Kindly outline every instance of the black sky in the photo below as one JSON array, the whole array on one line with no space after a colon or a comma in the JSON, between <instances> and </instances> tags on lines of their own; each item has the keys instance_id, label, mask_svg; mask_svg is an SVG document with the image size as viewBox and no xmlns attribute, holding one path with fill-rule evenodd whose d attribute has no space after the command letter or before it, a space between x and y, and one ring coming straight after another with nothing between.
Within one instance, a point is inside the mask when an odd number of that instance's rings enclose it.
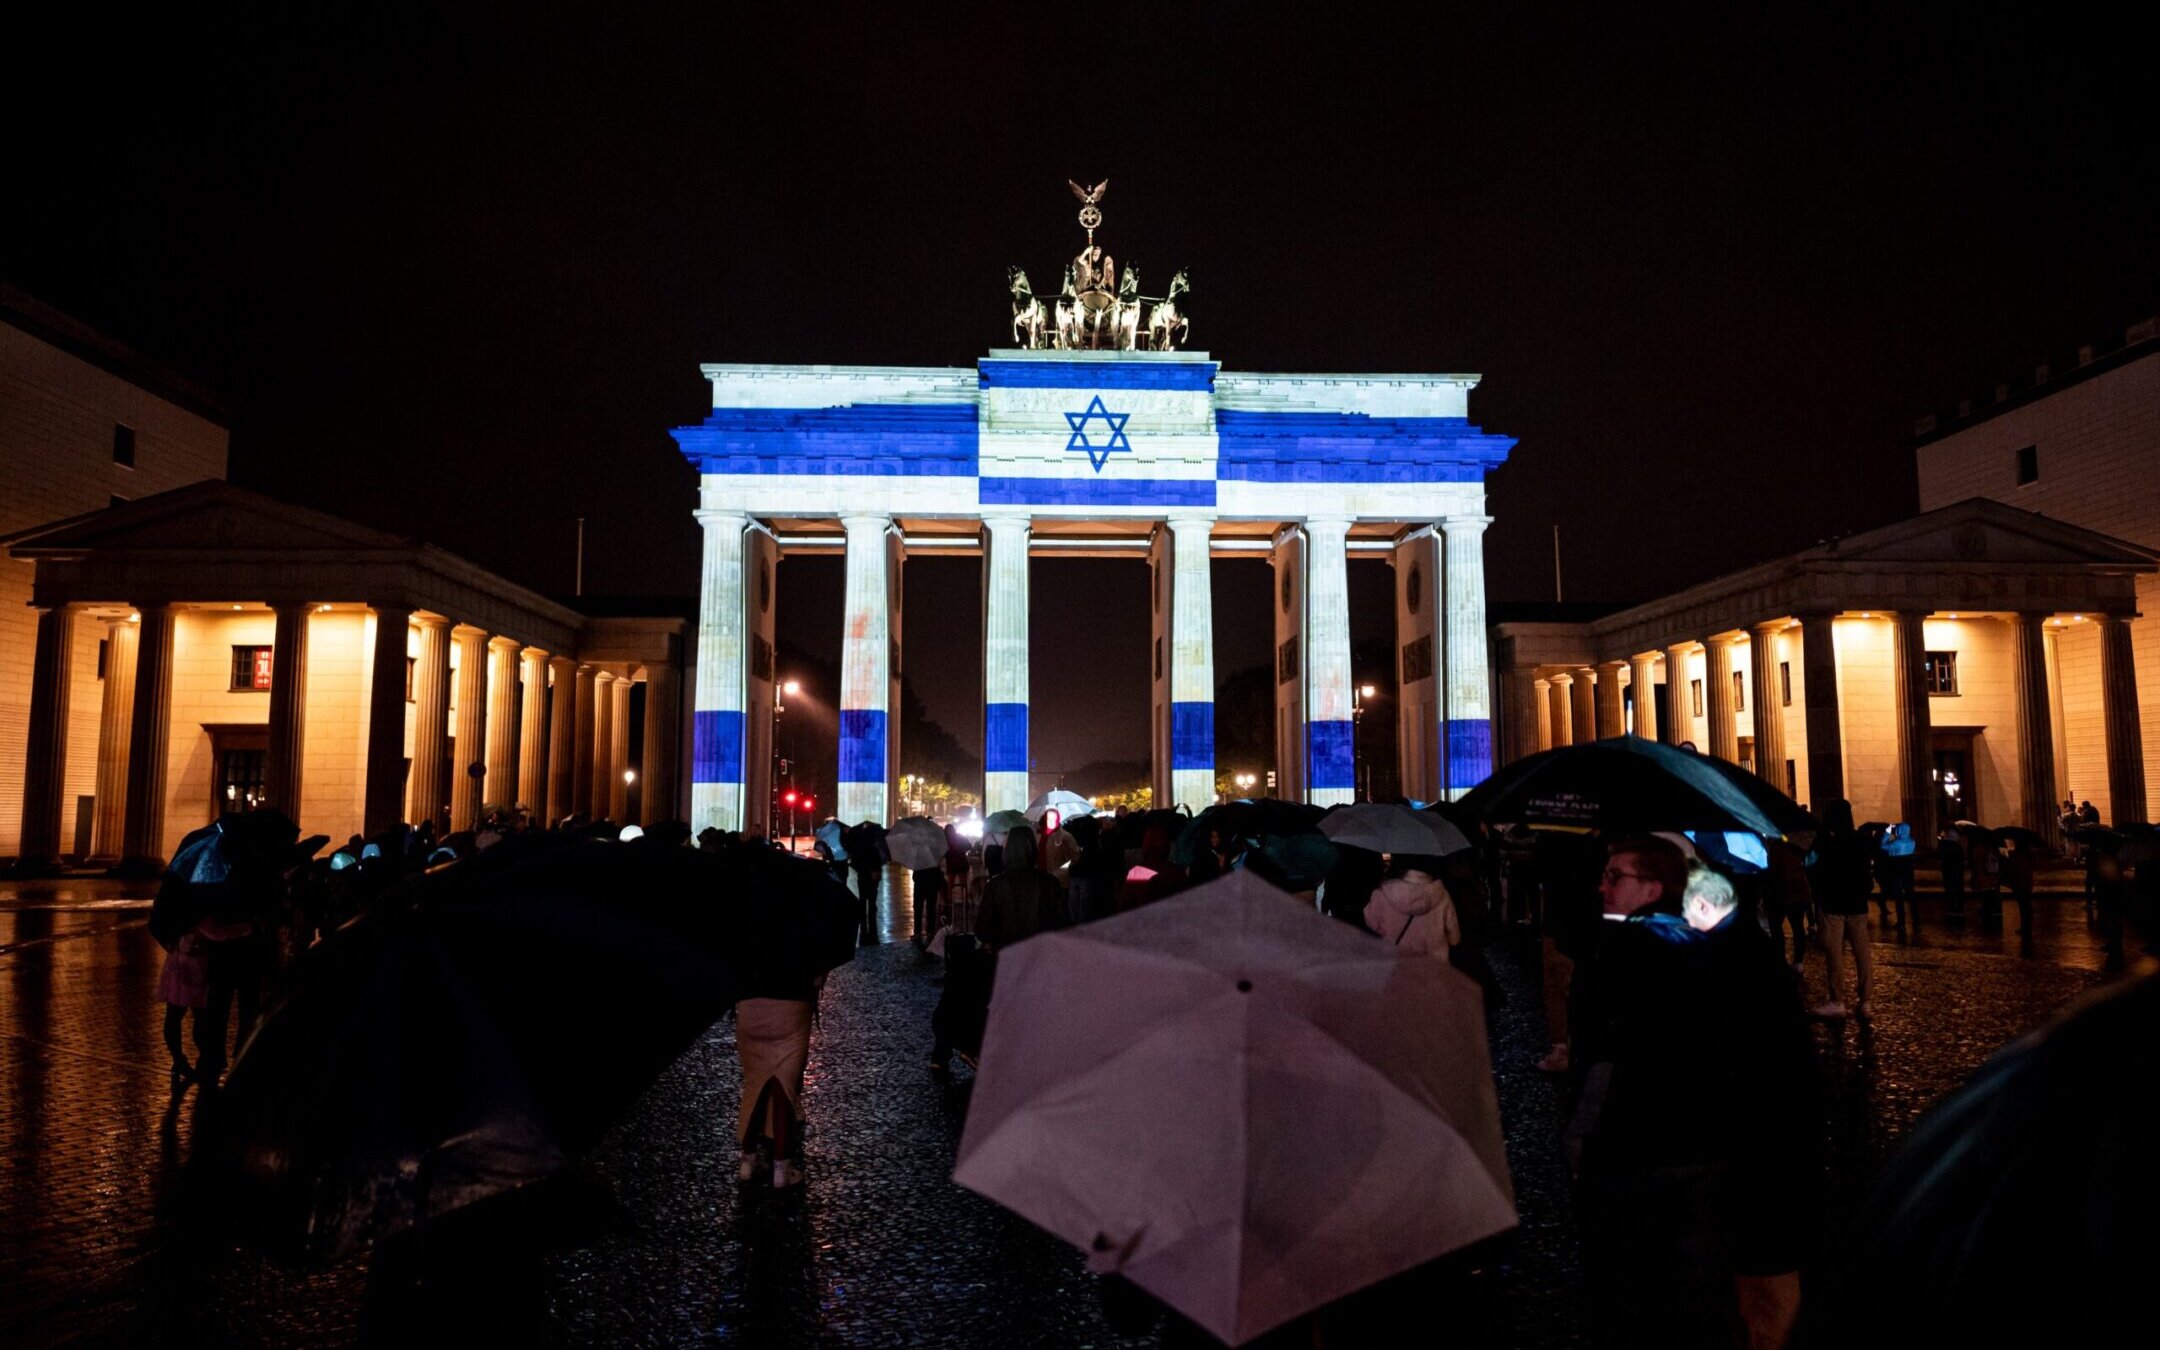
<instances>
[{"instance_id":1,"label":"black sky","mask_svg":"<svg viewBox=\"0 0 2160 1350\"><path fill-rule=\"evenodd\" d=\"M590 518L589 590L689 594L697 581L691 474L664 433L703 413L702 360L964 364L1005 338L1004 266L1052 277L1075 243L1065 177L1111 178L1105 243L1150 278L1193 268L1194 343L1236 369L1481 371L1473 419L1522 443L1491 481L1490 581L1496 600L1549 598L1551 526L1561 526L1569 599L1636 599L1913 509L1909 421L2160 309L2152 35L2098 8L1917 11L1807 7L1673 19L1669 7L1030 7L849 10L700 4L548 18L531 7L278 7L222 20L91 6L14 34L0 275L220 389L234 407L235 480L441 543L544 591L568 590L574 517ZM1042 766L1144 751L1145 579L1138 565L1037 565L1037 753ZM907 662L933 714L978 745L975 571L946 561L910 573ZM837 651L837 565L811 559L783 572L785 638ZM1220 673L1266 658L1265 580L1221 564ZM1385 568L1355 568L1358 635L1384 629Z\"/></svg>"}]
</instances>

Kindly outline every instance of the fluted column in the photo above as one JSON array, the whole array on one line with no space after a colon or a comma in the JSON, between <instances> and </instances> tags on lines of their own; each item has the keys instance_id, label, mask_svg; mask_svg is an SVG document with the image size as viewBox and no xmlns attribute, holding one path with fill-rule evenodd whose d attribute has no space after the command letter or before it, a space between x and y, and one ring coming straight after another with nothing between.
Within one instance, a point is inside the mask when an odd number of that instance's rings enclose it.
<instances>
[{"instance_id":1,"label":"fluted column","mask_svg":"<svg viewBox=\"0 0 2160 1350\"><path fill-rule=\"evenodd\" d=\"M363 830L370 837L404 822L408 775L405 752L407 658L411 620L410 609L399 605L373 604L375 623L368 701L365 776L363 790Z\"/></svg>"},{"instance_id":2,"label":"fluted column","mask_svg":"<svg viewBox=\"0 0 2160 1350\"><path fill-rule=\"evenodd\" d=\"M266 801L297 822L303 821L306 702L305 697L309 626L313 604L288 602L275 605L271 684L268 715L268 751L265 767Z\"/></svg>"},{"instance_id":3,"label":"fluted column","mask_svg":"<svg viewBox=\"0 0 2160 1350\"><path fill-rule=\"evenodd\" d=\"M1575 721L1571 705L1573 679L1568 673L1553 675L1548 681L1549 709L1549 725L1547 729L1550 746L1557 748L1574 744L1573 729Z\"/></svg>"},{"instance_id":4,"label":"fluted column","mask_svg":"<svg viewBox=\"0 0 2160 1350\"><path fill-rule=\"evenodd\" d=\"M1536 739L1524 748L1524 753L1540 752L1554 747L1550 707L1551 687L1546 680L1534 679L1526 671L1522 680L1529 690L1528 701L1532 706L1526 710L1524 725Z\"/></svg>"},{"instance_id":5,"label":"fluted column","mask_svg":"<svg viewBox=\"0 0 2160 1350\"><path fill-rule=\"evenodd\" d=\"M2013 630L2014 666L2019 709L2021 806L2024 824L2054 845L2060 845L2059 808L2045 646L2045 613L2019 613L2010 620Z\"/></svg>"},{"instance_id":6,"label":"fluted column","mask_svg":"<svg viewBox=\"0 0 2160 1350\"><path fill-rule=\"evenodd\" d=\"M1784 768L1787 757L1785 742L1782 685L1779 675L1778 636L1786 626L1783 619L1754 626L1750 631L1751 655L1751 690L1755 739L1756 774L1783 792L1787 786Z\"/></svg>"},{"instance_id":7,"label":"fluted column","mask_svg":"<svg viewBox=\"0 0 2160 1350\"><path fill-rule=\"evenodd\" d=\"M519 643L507 638L495 637L488 642L488 700L486 708L483 803L512 808L518 803L517 761Z\"/></svg>"},{"instance_id":8,"label":"fluted column","mask_svg":"<svg viewBox=\"0 0 2160 1350\"><path fill-rule=\"evenodd\" d=\"M1347 518L1316 518L1305 521L1306 586L1304 615L1307 801L1322 806L1354 801L1356 784L1353 679L1347 593Z\"/></svg>"},{"instance_id":9,"label":"fluted column","mask_svg":"<svg viewBox=\"0 0 2160 1350\"><path fill-rule=\"evenodd\" d=\"M1818 809L1827 802L1844 798L1841 707L1838 693L1834 614L1818 611L1800 614L1806 737L1805 751L1808 774L1810 804Z\"/></svg>"},{"instance_id":10,"label":"fluted column","mask_svg":"<svg viewBox=\"0 0 2160 1350\"><path fill-rule=\"evenodd\" d=\"M596 814L593 790L596 731L596 692L598 671L590 665L580 664L575 671L571 803L572 813L589 815Z\"/></svg>"},{"instance_id":11,"label":"fluted column","mask_svg":"<svg viewBox=\"0 0 2160 1350\"><path fill-rule=\"evenodd\" d=\"M124 620L108 625L106 673L101 708L92 855L99 860L118 861L122 855L125 821L125 796L140 621Z\"/></svg>"},{"instance_id":12,"label":"fluted column","mask_svg":"<svg viewBox=\"0 0 2160 1350\"><path fill-rule=\"evenodd\" d=\"M591 706L592 715L591 755L588 790L592 816L620 822L613 814L615 798L610 779L613 773L615 725L614 719L616 675L603 669L594 672Z\"/></svg>"},{"instance_id":13,"label":"fluted column","mask_svg":"<svg viewBox=\"0 0 2160 1350\"><path fill-rule=\"evenodd\" d=\"M1153 668L1151 706L1154 725L1154 787L1159 803L1198 812L1213 803L1215 742L1212 643L1212 602L1209 542L1212 521L1198 518L1177 518L1158 528L1151 547L1152 578L1161 602L1153 626L1162 664Z\"/></svg>"},{"instance_id":14,"label":"fluted column","mask_svg":"<svg viewBox=\"0 0 2160 1350\"><path fill-rule=\"evenodd\" d=\"M546 823L548 742L546 725L548 705L547 654L534 648L525 648L521 654L521 693L517 803L539 823Z\"/></svg>"},{"instance_id":15,"label":"fluted column","mask_svg":"<svg viewBox=\"0 0 2160 1350\"><path fill-rule=\"evenodd\" d=\"M18 865L26 870L53 866L59 861L73 671L73 627L76 611L65 605L38 609L29 715Z\"/></svg>"},{"instance_id":16,"label":"fluted column","mask_svg":"<svg viewBox=\"0 0 2160 1350\"><path fill-rule=\"evenodd\" d=\"M629 824L628 801L630 757L629 752L632 680L626 675L617 678L611 687L612 700L608 719L610 730L610 751L608 763L609 797L609 818L620 824Z\"/></svg>"},{"instance_id":17,"label":"fluted column","mask_svg":"<svg viewBox=\"0 0 2160 1350\"><path fill-rule=\"evenodd\" d=\"M1597 668L1597 688L1596 711L1597 732L1600 739L1616 737L1625 734L1625 699L1621 676L1628 663L1613 661L1601 663Z\"/></svg>"},{"instance_id":18,"label":"fluted column","mask_svg":"<svg viewBox=\"0 0 2160 1350\"><path fill-rule=\"evenodd\" d=\"M1898 776L1901 811L1917 839L1933 838L1935 826L1931 712L1924 670L1925 651L1924 612L1899 612L1893 616L1893 681L1898 734ZM1816 791L1817 807L1826 800Z\"/></svg>"},{"instance_id":19,"label":"fluted column","mask_svg":"<svg viewBox=\"0 0 2160 1350\"><path fill-rule=\"evenodd\" d=\"M845 516L845 622L843 632L837 815L844 822L890 823L888 736L891 714L890 549L886 538L893 528L891 518L881 515Z\"/></svg>"},{"instance_id":20,"label":"fluted column","mask_svg":"<svg viewBox=\"0 0 2160 1350\"><path fill-rule=\"evenodd\" d=\"M1693 712L1688 660L1689 650L1686 644L1675 644L1666 648L1664 660L1667 695L1666 716L1659 722L1660 738L1665 744L1676 746L1692 739Z\"/></svg>"},{"instance_id":21,"label":"fluted column","mask_svg":"<svg viewBox=\"0 0 2160 1350\"><path fill-rule=\"evenodd\" d=\"M680 736L679 708L680 702L679 678L676 666L667 660L647 665L645 721L641 754L640 823L647 826L678 819Z\"/></svg>"},{"instance_id":22,"label":"fluted column","mask_svg":"<svg viewBox=\"0 0 2160 1350\"><path fill-rule=\"evenodd\" d=\"M1711 754L1730 763L1738 763L1737 729L1730 642L1722 636L1713 636L1705 640L1705 681L1708 749Z\"/></svg>"},{"instance_id":23,"label":"fluted column","mask_svg":"<svg viewBox=\"0 0 2160 1350\"><path fill-rule=\"evenodd\" d=\"M1655 697L1657 656L1654 652L1633 655L1630 662L1630 685L1633 695L1634 717L1633 735L1654 741L1659 738L1659 720Z\"/></svg>"},{"instance_id":24,"label":"fluted column","mask_svg":"<svg viewBox=\"0 0 2160 1350\"><path fill-rule=\"evenodd\" d=\"M548 729L549 743L546 776L545 824L554 825L573 812L575 798L573 783L575 771L577 714L576 710L577 663L568 656L555 656L548 659L550 707Z\"/></svg>"},{"instance_id":25,"label":"fluted column","mask_svg":"<svg viewBox=\"0 0 2160 1350\"><path fill-rule=\"evenodd\" d=\"M2109 823L2116 826L2145 822L2147 807L2139 705L2129 620L2119 615L2096 615L2101 635L2103 724L2109 788Z\"/></svg>"},{"instance_id":26,"label":"fluted column","mask_svg":"<svg viewBox=\"0 0 2160 1350\"><path fill-rule=\"evenodd\" d=\"M1597 706L1599 695L1597 672L1591 667L1579 667L1574 670L1570 701L1574 724L1572 730L1573 743L1587 744L1598 739L1597 720Z\"/></svg>"},{"instance_id":27,"label":"fluted column","mask_svg":"<svg viewBox=\"0 0 2160 1350\"><path fill-rule=\"evenodd\" d=\"M133 711L130 721L122 870L156 872L165 864L163 845L176 612L171 605L137 604L140 617Z\"/></svg>"},{"instance_id":28,"label":"fluted column","mask_svg":"<svg viewBox=\"0 0 2160 1350\"><path fill-rule=\"evenodd\" d=\"M477 628L462 625L453 631L458 650L457 701L455 712L455 758L451 788L451 831L472 830L480 823L484 779L473 772L477 768L484 774L486 765L489 681L488 634Z\"/></svg>"},{"instance_id":29,"label":"fluted column","mask_svg":"<svg viewBox=\"0 0 2160 1350\"><path fill-rule=\"evenodd\" d=\"M430 821L439 832L446 822L452 787L445 777L449 753L450 655L450 626L446 619L423 614L414 620L420 636L414 672L414 733L407 819L415 824Z\"/></svg>"},{"instance_id":30,"label":"fluted column","mask_svg":"<svg viewBox=\"0 0 2160 1350\"><path fill-rule=\"evenodd\" d=\"M1031 522L1027 517L993 516L983 520L984 740L985 812L1024 808L1030 800L1029 751L1030 670L1029 653L1030 576L1029 561Z\"/></svg>"},{"instance_id":31,"label":"fluted column","mask_svg":"<svg viewBox=\"0 0 2160 1350\"><path fill-rule=\"evenodd\" d=\"M1491 516L1452 516L1442 521L1444 562L1443 661L1445 669L1445 716L1441 761L1445 776L1443 795L1449 801L1460 797L1491 774L1493 766L1492 715L1483 538Z\"/></svg>"}]
</instances>

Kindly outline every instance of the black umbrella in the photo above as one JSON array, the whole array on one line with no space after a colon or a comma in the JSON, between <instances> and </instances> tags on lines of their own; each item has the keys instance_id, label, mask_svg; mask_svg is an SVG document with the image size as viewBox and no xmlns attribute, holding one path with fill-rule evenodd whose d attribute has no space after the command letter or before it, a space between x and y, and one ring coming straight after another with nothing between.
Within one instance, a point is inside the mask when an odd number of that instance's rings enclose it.
<instances>
[{"instance_id":1,"label":"black umbrella","mask_svg":"<svg viewBox=\"0 0 2160 1350\"><path fill-rule=\"evenodd\" d=\"M1210 832L1219 832L1225 840L1246 839L1257 843L1273 835L1291 836L1316 833L1325 809L1315 806L1276 799L1230 801L1210 806L1189 820L1179 816L1168 822L1175 832L1170 859L1182 866L1190 866L1207 843Z\"/></svg>"},{"instance_id":2,"label":"black umbrella","mask_svg":"<svg viewBox=\"0 0 2160 1350\"><path fill-rule=\"evenodd\" d=\"M1502 767L1461 801L1461 811L1487 823L1577 828L1611 834L1664 830L1735 830L1766 836L1811 835L1819 826L1792 800L1768 784L1725 761L1629 735L1544 751Z\"/></svg>"},{"instance_id":3,"label":"black umbrella","mask_svg":"<svg viewBox=\"0 0 2160 1350\"><path fill-rule=\"evenodd\" d=\"M2151 1165L2149 1085L2160 1073L2160 979L2149 977L2121 986L1997 1055L1923 1121L1888 1165L1861 1216L1845 1298L1814 1343L1833 1344L1844 1329L1855 1343L1896 1344L1914 1338L1933 1344L2117 1344L2115 1319L2143 1314L2135 1297L2107 1297L2097 1292L2134 1290L2149 1275L2155 1251L2152 1216L2160 1204L2160 1170ZM2064 1289L2093 1292L2064 1299Z\"/></svg>"},{"instance_id":4,"label":"black umbrella","mask_svg":"<svg viewBox=\"0 0 2160 1350\"><path fill-rule=\"evenodd\" d=\"M783 991L851 959L860 905L814 864L755 846L713 854L674 847L519 836L395 890L305 956L290 996L250 1037L222 1093L208 1100L194 1161L221 1218L249 1240L286 1252L325 1258L548 1174L591 1148L640 1093L739 997Z\"/></svg>"},{"instance_id":5,"label":"black umbrella","mask_svg":"<svg viewBox=\"0 0 2160 1350\"><path fill-rule=\"evenodd\" d=\"M2037 832L2026 827L2014 826L1997 827L1993 832L1998 840L2014 841L2020 849L2044 850L2051 847L2050 841Z\"/></svg>"},{"instance_id":6,"label":"black umbrella","mask_svg":"<svg viewBox=\"0 0 2160 1350\"><path fill-rule=\"evenodd\" d=\"M252 811L225 813L216 821L185 836L161 875L148 926L154 937L169 949L208 915L228 922L251 918L265 906L279 874L298 861L294 856L299 827L280 811L266 808Z\"/></svg>"}]
</instances>

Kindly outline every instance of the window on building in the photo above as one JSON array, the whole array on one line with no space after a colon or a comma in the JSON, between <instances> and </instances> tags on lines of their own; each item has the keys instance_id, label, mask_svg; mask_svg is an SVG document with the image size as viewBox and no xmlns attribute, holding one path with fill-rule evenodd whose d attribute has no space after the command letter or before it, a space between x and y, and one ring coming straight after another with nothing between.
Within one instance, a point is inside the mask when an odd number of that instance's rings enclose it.
<instances>
[{"instance_id":1,"label":"window on building","mask_svg":"<svg viewBox=\"0 0 2160 1350\"><path fill-rule=\"evenodd\" d=\"M1779 666L1779 671L1781 698L1781 706L1789 707L1792 703L1792 693L1790 665L1789 661L1780 661Z\"/></svg>"},{"instance_id":2,"label":"window on building","mask_svg":"<svg viewBox=\"0 0 2160 1350\"><path fill-rule=\"evenodd\" d=\"M2036 482L2039 476L2039 471L2036 445L2029 445L2016 451L2016 484L2022 487Z\"/></svg>"},{"instance_id":3,"label":"window on building","mask_svg":"<svg viewBox=\"0 0 2160 1350\"><path fill-rule=\"evenodd\" d=\"M217 766L218 810L231 811L246 811L263 804L266 798L267 750L229 749L219 754Z\"/></svg>"},{"instance_id":4,"label":"window on building","mask_svg":"<svg viewBox=\"0 0 2160 1350\"><path fill-rule=\"evenodd\" d=\"M1785 778L1787 795L1797 800L1798 796L1796 761L1788 758L1785 762Z\"/></svg>"},{"instance_id":5,"label":"window on building","mask_svg":"<svg viewBox=\"0 0 2160 1350\"><path fill-rule=\"evenodd\" d=\"M136 434L134 429L124 424L115 423L112 444L112 456L114 464L133 469L136 463Z\"/></svg>"},{"instance_id":6,"label":"window on building","mask_svg":"<svg viewBox=\"0 0 2160 1350\"><path fill-rule=\"evenodd\" d=\"M110 639L100 639L98 643L96 669L96 678L100 681L107 679Z\"/></svg>"},{"instance_id":7,"label":"window on building","mask_svg":"<svg viewBox=\"0 0 2160 1350\"><path fill-rule=\"evenodd\" d=\"M1733 684L1733 703L1735 712L1746 712L1746 681L1744 673L1739 671L1734 671L1731 676Z\"/></svg>"},{"instance_id":8,"label":"window on building","mask_svg":"<svg viewBox=\"0 0 2160 1350\"><path fill-rule=\"evenodd\" d=\"M1704 704L1703 681L1699 679L1692 679L1690 683L1691 701L1691 712L1694 717L1704 717Z\"/></svg>"},{"instance_id":9,"label":"window on building","mask_svg":"<svg viewBox=\"0 0 2160 1350\"><path fill-rule=\"evenodd\" d=\"M405 685L404 698L407 703L411 703L415 701L414 693L417 659L408 655L405 665Z\"/></svg>"},{"instance_id":10,"label":"window on building","mask_svg":"<svg viewBox=\"0 0 2160 1350\"><path fill-rule=\"evenodd\" d=\"M1958 694L1956 674L1956 653L1952 651L1927 651L1924 656L1923 671L1924 682L1930 695L1951 696Z\"/></svg>"},{"instance_id":11,"label":"window on building","mask_svg":"<svg viewBox=\"0 0 2160 1350\"><path fill-rule=\"evenodd\" d=\"M231 648L232 658L230 690L235 691L267 691L271 686L272 662L272 647L265 645L235 645Z\"/></svg>"}]
</instances>

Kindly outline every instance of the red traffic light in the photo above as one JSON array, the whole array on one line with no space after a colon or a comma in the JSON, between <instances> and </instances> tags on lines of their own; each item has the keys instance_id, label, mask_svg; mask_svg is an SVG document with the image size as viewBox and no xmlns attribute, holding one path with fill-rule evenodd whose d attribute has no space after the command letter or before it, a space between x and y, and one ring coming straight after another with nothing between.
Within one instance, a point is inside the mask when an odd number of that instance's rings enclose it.
<instances>
[{"instance_id":1,"label":"red traffic light","mask_svg":"<svg viewBox=\"0 0 2160 1350\"><path fill-rule=\"evenodd\" d=\"M796 791L790 790L783 794L782 800L786 804L792 805L796 803L797 799Z\"/></svg>"},{"instance_id":2,"label":"red traffic light","mask_svg":"<svg viewBox=\"0 0 2160 1350\"><path fill-rule=\"evenodd\" d=\"M806 810L814 808L815 802L813 797L805 796L802 800L802 805Z\"/></svg>"}]
</instances>

